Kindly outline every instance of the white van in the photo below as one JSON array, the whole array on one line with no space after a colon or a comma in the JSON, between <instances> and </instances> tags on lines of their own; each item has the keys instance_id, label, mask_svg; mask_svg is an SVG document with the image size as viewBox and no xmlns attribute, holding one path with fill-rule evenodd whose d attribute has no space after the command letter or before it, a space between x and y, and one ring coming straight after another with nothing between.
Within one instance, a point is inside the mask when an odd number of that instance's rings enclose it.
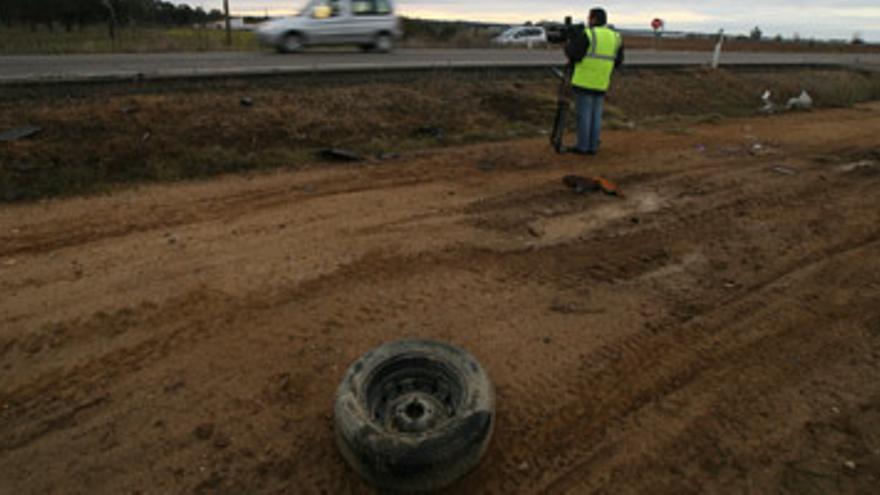
<instances>
[{"instance_id":1,"label":"white van","mask_svg":"<svg viewBox=\"0 0 880 495\"><path fill-rule=\"evenodd\" d=\"M352 44L357 45L366 50L391 51L395 41L402 35L392 0L310 0L298 15L269 21L260 25L257 31L258 38L263 45L274 47L280 52L289 53L301 51L305 46Z\"/></svg>"}]
</instances>

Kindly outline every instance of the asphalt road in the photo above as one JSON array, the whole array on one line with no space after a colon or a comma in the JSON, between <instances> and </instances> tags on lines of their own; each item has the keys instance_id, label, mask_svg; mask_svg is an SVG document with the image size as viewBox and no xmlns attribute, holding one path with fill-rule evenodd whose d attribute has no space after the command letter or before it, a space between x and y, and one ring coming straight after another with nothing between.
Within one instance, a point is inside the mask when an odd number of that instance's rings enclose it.
<instances>
[{"instance_id":1,"label":"asphalt road","mask_svg":"<svg viewBox=\"0 0 880 495\"><path fill-rule=\"evenodd\" d=\"M523 50L399 50L389 54L367 54L351 51L314 51L293 55L282 55L266 52L244 52L38 56L0 56L0 83L19 83L41 81L73 81L138 78L150 79L257 75L293 73L415 69L493 67L539 67L564 63L561 51L549 49ZM880 54L760 53L730 53L723 54L722 65L850 65L880 68ZM631 66L686 65L707 65L711 59L711 52L661 52L632 50L627 53L627 64Z\"/></svg>"}]
</instances>

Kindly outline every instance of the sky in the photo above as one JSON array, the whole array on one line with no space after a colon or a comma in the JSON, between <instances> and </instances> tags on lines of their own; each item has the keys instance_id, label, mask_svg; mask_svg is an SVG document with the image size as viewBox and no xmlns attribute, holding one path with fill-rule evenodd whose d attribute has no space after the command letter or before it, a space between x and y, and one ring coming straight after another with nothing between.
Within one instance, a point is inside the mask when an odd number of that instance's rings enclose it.
<instances>
[{"instance_id":1,"label":"sky","mask_svg":"<svg viewBox=\"0 0 880 495\"><path fill-rule=\"evenodd\" d=\"M869 41L880 42L880 0L842 0L838 1L818 0L794 1L772 0L707 0L625 1L607 0L597 5L606 8L609 14L609 22L619 27L634 28L647 28L654 17L665 19L667 30L715 32L722 28L729 33L745 33L758 25L767 37L780 34L788 38L796 34L803 38L836 38L849 40L856 34ZM582 1L556 0L397 0L398 11L405 16L438 19L458 19L499 22L515 24L531 20L560 20L567 15L583 19L594 4ZM307 0L229 0L233 13L248 15L280 15L296 12ZM187 3L207 9L220 8L223 0L181 0L174 3Z\"/></svg>"}]
</instances>

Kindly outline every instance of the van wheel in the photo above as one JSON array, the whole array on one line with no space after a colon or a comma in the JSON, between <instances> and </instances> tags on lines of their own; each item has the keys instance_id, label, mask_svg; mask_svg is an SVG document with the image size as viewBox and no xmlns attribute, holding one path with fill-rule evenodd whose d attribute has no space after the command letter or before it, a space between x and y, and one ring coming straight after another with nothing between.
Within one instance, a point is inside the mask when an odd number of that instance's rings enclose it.
<instances>
[{"instance_id":1,"label":"van wheel","mask_svg":"<svg viewBox=\"0 0 880 495\"><path fill-rule=\"evenodd\" d=\"M350 367L337 391L335 407L335 425L337 445L344 458L365 479L383 490L410 492L435 490L454 482L477 465L489 444L494 426L494 391L486 373L476 360L464 350L438 342L415 340L388 343L366 354Z\"/></svg>"},{"instance_id":2,"label":"van wheel","mask_svg":"<svg viewBox=\"0 0 880 495\"><path fill-rule=\"evenodd\" d=\"M392 51L394 43L392 37L388 34L382 34L378 35L375 40L374 45L375 50L381 53L388 53Z\"/></svg>"},{"instance_id":3,"label":"van wheel","mask_svg":"<svg viewBox=\"0 0 880 495\"><path fill-rule=\"evenodd\" d=\"M294 33L288 33L282 40L278 47L278 50L283 53L296 53L302 51L303 47L302 37L298 34Z\"/></svg>"}]
</instances>

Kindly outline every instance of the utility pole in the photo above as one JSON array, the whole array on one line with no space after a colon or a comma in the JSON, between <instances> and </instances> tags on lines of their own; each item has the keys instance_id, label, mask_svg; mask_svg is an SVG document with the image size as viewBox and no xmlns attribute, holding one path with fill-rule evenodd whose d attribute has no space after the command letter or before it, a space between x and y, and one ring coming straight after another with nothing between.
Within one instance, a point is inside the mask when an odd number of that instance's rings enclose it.
<instances>
[{"instance_id":1,"label":"utility pole","mask_svg":"<svg viewBox=\"0 0 880 495\"><path fill-rule=\"evenodd\" d=\"M116 41L117 21L115 10L111 1L112 0L103 0L103 4L108 10L108 20L109 34L112 41L114 42Z\"/></svg>"},{"instance_id":2,"label":"utility pole","mask_svg":"<svg viewBox=\"0 0 880 495\"><path fill-rule=\"evenodd\" d=\"M231 20L230 15L229 0L224 0L223 4L224 6L225 21L226 37L226 42L227 46L232 47L232 41Z\"/></svg>"}]
</instances>

